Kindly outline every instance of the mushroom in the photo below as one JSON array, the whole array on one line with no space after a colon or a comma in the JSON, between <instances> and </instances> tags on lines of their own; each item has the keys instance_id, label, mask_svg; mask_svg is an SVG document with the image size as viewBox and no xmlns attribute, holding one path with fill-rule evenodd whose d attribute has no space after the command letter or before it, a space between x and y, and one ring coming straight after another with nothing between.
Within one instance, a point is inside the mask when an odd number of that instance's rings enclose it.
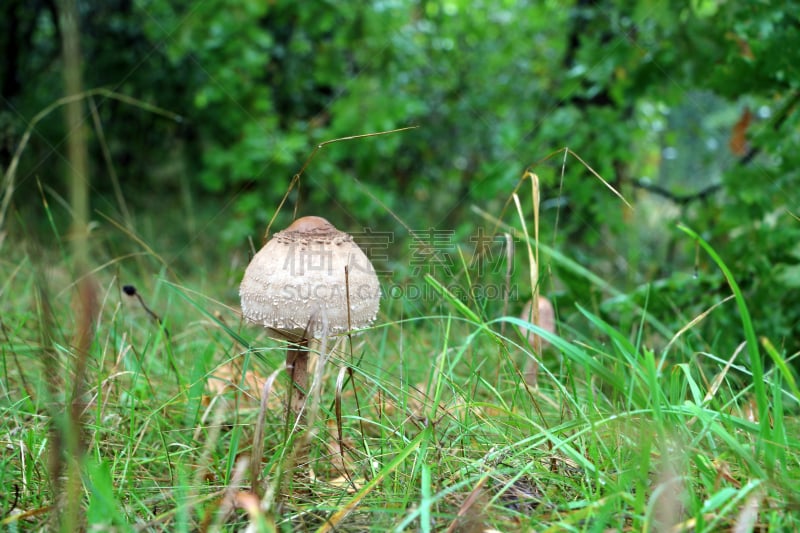
<instances>
[{"instance_id":1,"label":"mushroom","mask_svg":"<svg viewBox=\"0 0 800 533\"><path fill-rule=\"evenodd\" d=\"M340 231L324 218L313 216L298 218L286 229L277 233L254 256L246 269L240 288L241 310L247 321L266 327L271 337L287 339L291 344L287 349L286 366L293 384L293 390L289 402L289 409L297 415L301 412L308 387L308 348L310 340L366 327L375 319L379 307L380 289L376 273L369 260L350 235Z\"/></svg>"},{"instance_id":2,"label":"mushroom","mask_svg":"<svg viewBox=\"0 0 800 533\"><path fill-rule=\"evenodd\" d=\"M553 307L550 301L546 297L538 296L537 312L534 314L533 300L528 301L519 317L523 320L531 323L537 325L544 330L555 334L555 316ZM537 387L538 373L538 362L531 357L526 364L524 371L525 382L534 387ZM526 330L525 338L537 354L540 354L550 343L531 330Z\"/></svg>"}]
</instances>

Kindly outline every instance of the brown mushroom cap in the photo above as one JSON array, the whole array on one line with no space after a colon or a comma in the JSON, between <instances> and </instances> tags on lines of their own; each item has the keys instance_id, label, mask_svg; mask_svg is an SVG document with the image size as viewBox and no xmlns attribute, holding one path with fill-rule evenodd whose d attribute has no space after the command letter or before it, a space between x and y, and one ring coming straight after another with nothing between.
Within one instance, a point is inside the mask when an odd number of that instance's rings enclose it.
<instances>
[{"instance_id":1,"label":"brown mushroom cap","mask_svg":"<svg viewBox=\"0 0 800 533\"><path fill-rule=\"evenodd\" d=\"M340 231L322 217L309 216L297 219L288 228L275 234L253 258L247 268L240 286L241 309L246 319L273 330L275 334L295 340L301 338L318 338L325 334L332 335L368 326L375 319L379 306L380 288L374 268L364 253L348 234ZM348 288L350 301L349 324L347 304ZM345 265L348 272L346 284Z\"/></svg>"}]
</instances>

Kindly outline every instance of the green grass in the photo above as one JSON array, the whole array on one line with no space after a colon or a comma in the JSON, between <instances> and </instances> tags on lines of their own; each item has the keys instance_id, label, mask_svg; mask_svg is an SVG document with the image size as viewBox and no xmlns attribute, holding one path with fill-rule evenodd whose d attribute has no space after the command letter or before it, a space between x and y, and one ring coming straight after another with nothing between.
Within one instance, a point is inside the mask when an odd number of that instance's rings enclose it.
<instances>
[{"instance_id":1,"label":"green grass","mask_svg":"<svg viewBox=\"0 0 800 533\"><path fill-rule=\"evenodd\" d=\"M669 344L649 342L658 333L665 341L681 327L631 304L632 324L610 324L598 311L579 307L556 335L537 330L553 347L544 357L538 390L526 386L520 372L531 351L517 331L537 328L514 317L491 316L476 300L459 300L435 274L419 281L440 296L436 310L401 319L391 313L410 304L386 298L378 324L359 336L326 343L330 357L322 375L320 406L310 433L293 433L280 400L286 392L282 345L241 322L236 309L236 266L211 276L211 265L179 281L155 253L105 259L91 277L93 331L87 353L80 354L75 331L87 317L76 304L78 290L66 251L51 256L17 247L0 259L2 326L0 336L0 527L4 532L64 527L68 511L90 530L235 531L251 525L258 531L318 530L325 531L483 531L724 530L794 531L800 529L800 432L797 378L788 357L756 334L735 277L710 246L700 243L727 278L742 328L728 333L747 343L736 355L696 350L689 329ZM554 265L571 269L617 302L626 298L595 275L554 250L541 249ZM233 374L219 374L232 363L263 378L274 374L273 397L261 409L255 384ZM263 439L254 488L248 465L259 415L263 417ZM68 416L82 356L85 360L84 387L77 400L79 423ZM131 282L158 319L120 289ZM296 464L297 447L308 438L310 465ZM227 380L228 390L215 394L210 387ZM80 497L69 500L70 486Z\"/></svg>"}]
</instances>

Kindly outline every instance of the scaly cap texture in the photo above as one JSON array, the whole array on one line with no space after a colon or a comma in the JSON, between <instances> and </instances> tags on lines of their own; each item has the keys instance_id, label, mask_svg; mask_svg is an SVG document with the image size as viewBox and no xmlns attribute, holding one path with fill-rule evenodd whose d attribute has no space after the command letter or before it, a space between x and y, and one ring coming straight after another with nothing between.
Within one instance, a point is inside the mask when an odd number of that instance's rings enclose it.
<instances>
[{"instance_id":1,"label":"scaly cap texture","mask_svg":"<svg viewBox=\"0 0 800 533\"><path fill-rule=\"evenodd\" d=\"M368 326L376 317L379 306L380 288L375 270L367 257L349 235L338 230L324 218L310 216L297 219L288 228L275 234L253 258L247 268L240 286L241 309L246 319L270 329L274 334L291 339L318 338ZM348 324L347 293L350 300L350 324ZM348 273L346 284L345 265Z\"/></svg>"}]
</instances>

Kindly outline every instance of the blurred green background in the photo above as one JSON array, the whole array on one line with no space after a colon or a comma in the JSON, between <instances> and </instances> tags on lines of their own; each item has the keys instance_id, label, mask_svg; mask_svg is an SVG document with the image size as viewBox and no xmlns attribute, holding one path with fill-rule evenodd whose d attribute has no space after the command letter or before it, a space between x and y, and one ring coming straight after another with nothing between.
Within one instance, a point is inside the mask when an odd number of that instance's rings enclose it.
<instances>
[{"instance_id":1,"label":"blurred green background","mask_svg":"<svg viewBox=\"0 0 800 533\"><path fill-rule=\"evenodd\" d=\"M546 258L542 265L542 291L553 298L565 323L574 304L589 305L625 328L630 301L646 307L676 329L730 293L723 276L675 226L679 220L698 231L715 246L744 288L759 333L790 354L800 349L800 215L799 168L800 2L664 1L440 1L310 2L250 0L159 1L77 2L84 89L105 88L82 99L89 138L92 251L96 263L142 250L144 242L164 260L147 267L156 275L166 268L187 279L199 270L216 272L217 287L206 290L231 303L253 245L257 248L293 177L318 144L331 139L416 125L411 131L327 145L318 152L277 217L272 231L288 226L297 205L299 215L317 214L352 234L370 230L393 236L376 266L385 273L385 293L418 283L420 248L409 232L435 231L441 256L456 261L453 272L427 271L440 277L464 280L467 274L486 277L484 283L503 283L505 267L477 273L475 235L496 229L478 210L520 229L520 221L509 198L529 165L542 181L541 241L587 268L627 295L622 299ZM32 124L35 116L63 97L60 4L45 0L5 0L0 8L0 165L2 169L2 244L5 254L32 240L44 247L70 225L64 121L59 106ZM693 331L697 349L728 353L743 340L732 302ZM519 302L530 294L525 249L517 240L514 272ZM408 297L387 306L392 312L417 313L436 305ZM503 304L488 294L478 303L487 315L498 315ZM586 167L590 166L635 206L630 211ZM533 223L529 185L519 189L529 229ZM26 130L31 134L14 172L8 172ZM586 163L564 153L566 146Z\"/></svg>"}]
</instances>

